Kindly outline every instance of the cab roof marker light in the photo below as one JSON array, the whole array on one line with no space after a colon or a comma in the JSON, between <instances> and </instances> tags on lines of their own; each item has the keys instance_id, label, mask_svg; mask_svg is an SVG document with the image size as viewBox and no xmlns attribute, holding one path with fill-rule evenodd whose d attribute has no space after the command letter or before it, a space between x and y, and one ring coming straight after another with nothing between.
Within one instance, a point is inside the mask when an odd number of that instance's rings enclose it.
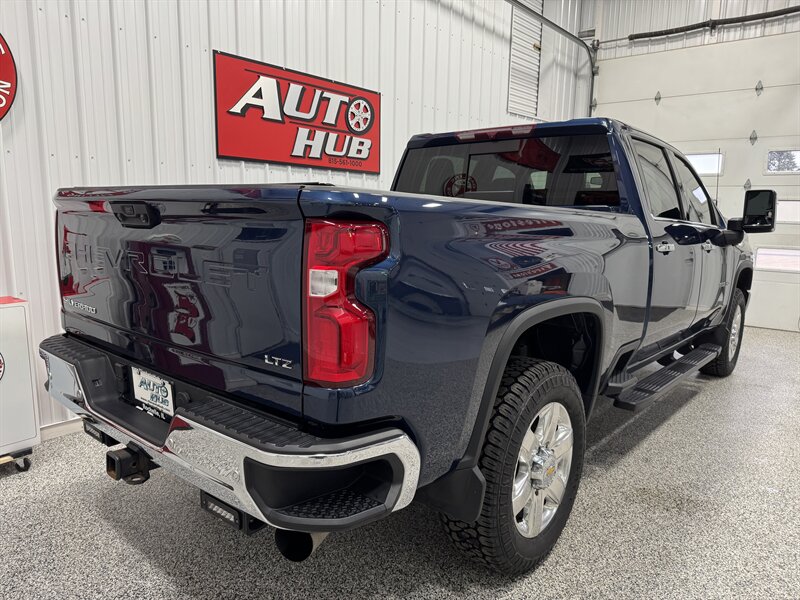
<instances>
[{"instance_id":1,"label":"cab roof marker light","mask_svg":"<svg viewBox=\"0 0 800 600\"><path fill-rule=\"evenodd\" d=\"M535 130L536 123L528 124L473 130L458 132L455 135L456 138L463 141L467 141L479 139L491 139L523 135L529 135Z\"/></svg>"}]
</instances>

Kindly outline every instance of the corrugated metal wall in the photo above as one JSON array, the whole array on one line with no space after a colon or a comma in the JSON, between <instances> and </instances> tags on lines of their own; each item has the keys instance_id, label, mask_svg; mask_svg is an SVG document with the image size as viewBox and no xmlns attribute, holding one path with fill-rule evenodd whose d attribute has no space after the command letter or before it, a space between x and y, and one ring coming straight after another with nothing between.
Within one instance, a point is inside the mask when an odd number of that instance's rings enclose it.
<instances>
[{"instance_id":1,"label":"corrugated metal wall","mask_svg":"<svg viewBox=\"0 0 800 600\"><path fill-rule=\"evenodd\" d=\"M532 118L537 116L539 74L541 51L542 21L522 10L514 9L512 15L512 24L509 75L508 109L509 113ZM543 10L543 0L521 0L524 4L541 15Z\"/></svg>"},{"instance_id":2,"label":"corrugated metal wall","mask_svg":"<svg viewBox=\"0 0 800 600\"><path fill-rule=\"evenodd\" d=\"M542 46L539 85L538 117L549 121L553 121L588 115L591 68L587 52L575 43L545 26L542 32ZM591 4L592 0L585 2L578 0L546 0L544 4L544 16L572 33L578 32L583 4Z\"/></svg>"},{"instance_id":3,"label":"corrugated metal wall","mask_svg":"<svg viewBox=\"0 0 800 600\"><path fill-rule=\"evenodd\" d=\"M0 29L15 55L20 85L14 107L0 125L0 291L31 300L35 341L60 331L51 198L57 187L184 183L268 182L314 180L366 187L387 187L408 137L415 133L514 123L524 120L507 114L511 6L502 1L310 0L285 1L147 0L118 2L87 0L3 0L0 6ZM217 160L215 156L211 54L214 48L380 91L383 103L381 176L376 176ZM573 116L572 99L566 107L556 106L561 94L575 84L571 73L550 69L557 83L546 100L552 115ZM40 401L43 424L61 421L68 415L41 392ZM568 16L578 12L579 0L570 0Z\"/></svg>"},{"instance_id":4,"label":"corrugated metal wall","mask_svg":"<svg viewBox=\"0 0 800 600\"><path fill-rule=\"evenodd\" d=\"M800 15L796 14L766 21L721 27L714 33L707 29L676 35L628 42L625 38L630 34L682 26L712 19L727 18L770 11L800 4L800 0L596 0L583 3L579 29L597 28L595 36L602 42L597 57L601 60L708 44L786 33L800 30Z\"/></svg>"}]
</instances>

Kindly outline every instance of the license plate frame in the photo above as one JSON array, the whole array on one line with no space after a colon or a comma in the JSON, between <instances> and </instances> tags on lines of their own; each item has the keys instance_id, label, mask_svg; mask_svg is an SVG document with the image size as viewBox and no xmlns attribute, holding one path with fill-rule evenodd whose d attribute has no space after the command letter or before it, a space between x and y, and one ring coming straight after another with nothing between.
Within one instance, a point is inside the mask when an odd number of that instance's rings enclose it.
<instances>
[{"instance_id":1,"label":"license plate frame","mask_svg":"<svg viewBox=\"0 0 800 600\"><path fill-rule=\"evenodd\" d=\"M151 413L155 411L159 417L165 418L174 416L175 410L173 384L168 380L147 370L131 366L131 378L134 400L142 406L144 410Z\"/></svg>"}]
</instances>

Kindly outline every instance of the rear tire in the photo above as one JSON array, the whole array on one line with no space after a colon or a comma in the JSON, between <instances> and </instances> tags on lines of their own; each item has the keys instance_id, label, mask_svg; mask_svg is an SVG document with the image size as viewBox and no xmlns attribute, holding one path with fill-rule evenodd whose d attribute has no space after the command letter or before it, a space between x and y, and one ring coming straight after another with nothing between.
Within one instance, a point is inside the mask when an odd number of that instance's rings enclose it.
<instances>
[{"instance_id":1,"label":"rear tire","mask_svg":"<svg viewBox=\"0 0 800 600\"><path fill-rule=\"evenodd\" d=\"M445 528L457 548L470 558L494 570L509 574L523 573L536 567L552 549L566 524L576 496L582 471L585 443L585 411L580 391L573 376L559 364L521 357L512 357L505 371L495 402L491 419L478 465L486 480L486 490L480 515L474 523L468 523L441 515ZM528 457L528 470L525 472L523 456Z\"/></svg>"},{"instance_id":2,"label":"rear tire","mask_svg":"<svg viewBox=\"0 0 800 600\"><path fill-rule=\"evenodd\" d=\"M737 363L742 341L746 306L744 294L741 289L736 288L731 299L730 307L724 321L718 326L713 335L722 347L721 353L715 360L701 368L701 372L705 374L720 377L726 377L732 373Z\"/></svg>"}]
</instances>

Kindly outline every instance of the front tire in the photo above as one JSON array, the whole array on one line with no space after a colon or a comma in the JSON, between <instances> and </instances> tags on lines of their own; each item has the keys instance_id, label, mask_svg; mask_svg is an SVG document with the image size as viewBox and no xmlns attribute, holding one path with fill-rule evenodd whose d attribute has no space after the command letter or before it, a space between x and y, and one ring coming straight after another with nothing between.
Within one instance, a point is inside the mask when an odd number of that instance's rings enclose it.
<instances>
[{"instance_id":1,"label":"front tire","mask_svg":"<svg viewBox=\"0 0 800 600\"><path fill-rule=\"evenodd\" d=\"M495 570L509 574L523 573L532 569L542 561L554 546L571 512L582 472L585 443L585 411L580 391L573 376L559 364L521 357L511 357L496 398L489 427L478 464L486 480L486 490L480 515L475 523L468 523L441 515L445 528L456 546L469 557Z\"/></svg>"},{"instance_id":2,"label":"front tire","mask_svg":"<svg viewBox=\"0 0 800 600\"><path fill-rule=\"evenodd\" d=\"M705 374L720 377L726 377L732 373L737 363L742 341L744 325L746 304L744 295L741 289L736 288L731 299L731 303L727 316L714 333L714 337L721 342L722 350L719 356L713 361L701 368L701 372Z\"/></svg>"}]
</instances>

